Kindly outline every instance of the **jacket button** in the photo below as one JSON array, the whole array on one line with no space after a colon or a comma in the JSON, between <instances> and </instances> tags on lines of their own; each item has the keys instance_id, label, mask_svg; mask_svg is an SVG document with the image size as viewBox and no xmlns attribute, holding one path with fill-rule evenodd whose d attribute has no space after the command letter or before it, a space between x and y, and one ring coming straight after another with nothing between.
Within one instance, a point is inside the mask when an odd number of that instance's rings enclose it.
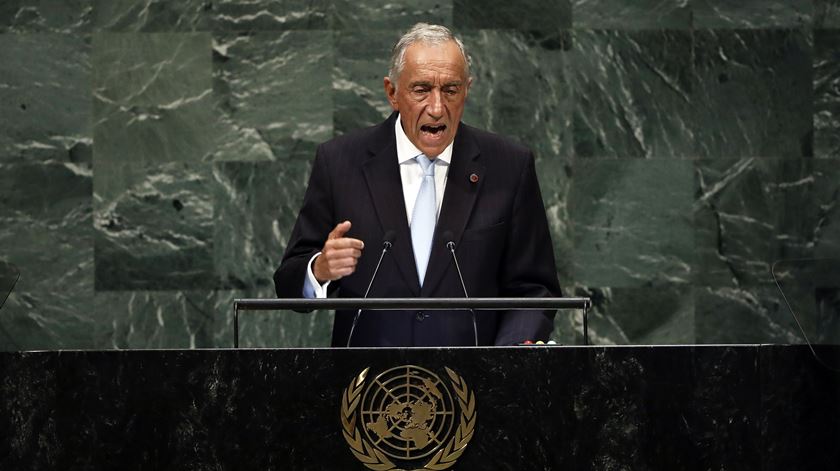
<instances>
[{"instance_id":1,"label":"jacket button","mask_svg":"<svg viewBox=\"0 0 840 471\"><path fill-rule=\"evenodd\" d=\"M418 311L416 314L416 318L418 322L422 322L425 318L426 317L424 313L422 311Z\"/></svg>"}]
</instances>

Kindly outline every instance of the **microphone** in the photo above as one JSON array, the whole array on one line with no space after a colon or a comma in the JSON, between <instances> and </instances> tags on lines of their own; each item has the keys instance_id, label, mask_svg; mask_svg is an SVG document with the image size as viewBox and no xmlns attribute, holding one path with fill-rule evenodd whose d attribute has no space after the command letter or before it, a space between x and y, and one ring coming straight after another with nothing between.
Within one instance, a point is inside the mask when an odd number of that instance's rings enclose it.
<instances>
[{"instance_id":1,"label":"microphone","mask_svg":"<svg viewBox=\"0 0 840 471\"><path fill-rule=\"evenodd\" d=\"M465 298L469 298L467 291L455 251L456 245L454 241L453 242L454 237L452 232L448 230L442 232L442 238L447 241L446 246L450 253L454 262L456 269L464 294ZM470 308L470 311L472 315L472 321L473 325L475 346L478 346L478 340L477 327L476 314L474 309Z\"/></svg>"},{"instance_id":2,"label":"microphone","mask_svg":"<svg viewBox=\"0 0 840 471\"><path fill-rule=\"evenodd\" d=\"M370 281L364 294L363 299L367 297L370 291L379 269L385 255L392 246L396 236L395 230L387 230L383 237L382 251L379 258ZM350 332L348 336L347 347L350 347L355 328L360 317L362 310L360 307L355 315L351 327Z\"/></svg>"}]
</instances>

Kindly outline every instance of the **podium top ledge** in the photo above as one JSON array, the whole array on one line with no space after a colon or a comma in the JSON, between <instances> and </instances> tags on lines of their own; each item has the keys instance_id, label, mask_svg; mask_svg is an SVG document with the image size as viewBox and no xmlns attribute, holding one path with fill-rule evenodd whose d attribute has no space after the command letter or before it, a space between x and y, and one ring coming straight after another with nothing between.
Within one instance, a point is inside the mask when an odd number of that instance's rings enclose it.
<instances>
[{"instance_id":1,"label":"podium top ledge","mask_svg":"<svg viewBox=\"0 0 840 471\"><path fill-rule=\"evenodd\" d=\"M291 299L268 299L246 298L234 300L234 309L239 310L281 310L285 309L302 310L326 309L407 310L415 309L434 310L450 310L465 309L488 310L531 309L591 309L591 298L577 297L510 298L506 297L496 297L494 298L336 298L314 299L295 298Z\"/></svg>"}]
</instances>

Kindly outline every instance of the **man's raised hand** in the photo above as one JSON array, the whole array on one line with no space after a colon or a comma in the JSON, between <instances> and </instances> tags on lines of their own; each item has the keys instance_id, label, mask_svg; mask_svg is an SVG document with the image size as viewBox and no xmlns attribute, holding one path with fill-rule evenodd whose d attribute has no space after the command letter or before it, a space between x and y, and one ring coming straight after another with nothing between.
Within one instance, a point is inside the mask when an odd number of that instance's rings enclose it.
<instances>
[{"instance_id":1,"label":"man's raised hand","mask_svg":"<svg viewBox=\"0 0 840 471\"><path fill-rule=\"evenodd\" d=\"M358 259L365 244L360 240L343 236L351 229L351 221L344 221L336 226L329 234L320 254L313 263L313 274L319 283L336 280L349 275L355 271Z\"/></svg>"}]
</instances>

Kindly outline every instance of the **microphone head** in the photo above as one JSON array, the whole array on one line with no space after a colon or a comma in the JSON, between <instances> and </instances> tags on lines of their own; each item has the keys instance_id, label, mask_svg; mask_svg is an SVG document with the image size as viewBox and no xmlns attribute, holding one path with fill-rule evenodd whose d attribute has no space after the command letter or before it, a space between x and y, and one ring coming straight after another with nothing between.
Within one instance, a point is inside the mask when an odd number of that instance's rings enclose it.
<instances>
[{"instance_id":1,"label":"microphone head","mask_svg":"<svg viewBox=\"0 0 840 471\"><path fill-rule=\"evenodd\" d=\"M387 247L391 247L396 237L396 232L393 230L388 230L384 233L383 240L383 245Z\"/></svg>"}]
</instances>

